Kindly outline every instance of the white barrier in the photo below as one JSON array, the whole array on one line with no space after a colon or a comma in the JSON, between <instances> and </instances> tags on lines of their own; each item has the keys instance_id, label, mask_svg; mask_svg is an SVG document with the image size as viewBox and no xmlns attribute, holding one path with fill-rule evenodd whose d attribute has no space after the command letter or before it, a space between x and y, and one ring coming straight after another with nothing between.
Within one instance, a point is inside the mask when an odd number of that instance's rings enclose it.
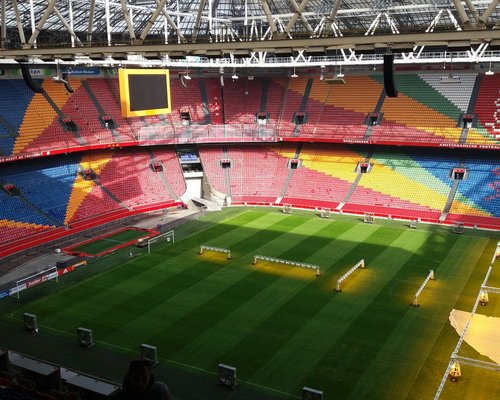
<instances>
[{"instance_id":1,"label":"white barrier","mask_svg":"<svg viewBox=\"0 0 500 400\"><path fill-rule=\"evenodd\" d=\"M340 284L350 275L357 269L359 268L366 269L364 259L362 259L354 266L350 269L341 277L337 280L337 282L336 286L334 290L337 292L341 292Z\"/></svg>"}]
</instances>

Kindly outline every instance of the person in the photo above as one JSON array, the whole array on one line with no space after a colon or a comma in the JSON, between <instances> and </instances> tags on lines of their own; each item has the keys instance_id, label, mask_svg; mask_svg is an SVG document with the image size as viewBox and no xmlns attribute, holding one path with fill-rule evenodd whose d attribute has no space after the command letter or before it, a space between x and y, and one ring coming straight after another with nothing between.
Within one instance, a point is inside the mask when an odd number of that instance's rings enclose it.
<instances>
[{"instance_id":1,"label":"person","mask_svg":"<svg viewBox=\"0 0 500 400\"><path fill-rule=\"evenodd\" d=\"M138 359L131 362L125 376L121 390L117 394L112 397L115 400L174 400L166 384L162 382L156 381L153 372L153 366L150 360L146 359Z\"/></svg>"}]
</instances>

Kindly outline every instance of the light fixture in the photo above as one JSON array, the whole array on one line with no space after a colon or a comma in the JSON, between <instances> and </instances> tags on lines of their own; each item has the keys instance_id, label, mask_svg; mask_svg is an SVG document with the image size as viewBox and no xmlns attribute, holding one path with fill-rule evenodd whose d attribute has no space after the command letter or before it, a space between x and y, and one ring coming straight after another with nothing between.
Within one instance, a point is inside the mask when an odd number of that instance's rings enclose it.
<instances>
[{"instance_id":1,"label":"light fixture","mask_svg":"<svg viewBox=\"0 0 500 400\"><path fill-rule=\"evenodd\" d=\"M454 76L453 73L453 52L451 52L450 65L450 70L449 75L441 78L441 83L450 84L456 84L461 83L461 79L460 75Z\"/></svg>"},{"instance_id":2,"label":"light fixture","mask_svg":"<svg viewBox=\"0 0 500 400\"><path fill-rule=\"evenodd\" d=\"M489 65L489 69L486 73L485 71L485 75L492 76L490 75L494 75L494 71L492 71L492 62L490 61Z\"/></svg>"},{"instance_id":3,"label":"light fixture","mask_svg":"<svg viewBox=\"0 0 500 400\"><path fill-rule=\"evenodd\" d=\"M63 77L60 71L59 64L59 59L56 63L56 75L51 78L55 81L55 82L67 84L68 83Z\"/></svg>"},{"instance_id":4,"label":"light fixture","mask_svg":"<svg viewBox=\"0 0 500 400\"><path fill-rule=\"evenodd\" d=\"M236 68L233 68L233 72L232 79L235 80L239 79L238 75L236 73Z\"/></svg>"},{"instance_id":5,"label":"light fixture","mask_svg":"<svg viewBox=\"0 0 500 400\"><path fill-rule=\"evenodd\" d=\"M324 80L325 74L325 69L326 69L325 65L323 65L321 66L320 79L321 81Z\"/></svg>"},{"instance_id":6,"label":"light fixture","mask_svg":"<svg viewBox=\"0 0 500 400\"><path fill-rule=\"evenodd\" d=\"M342 69L340 64L339 66L339 71L336 76L338 78L343 78L344 76L343 72L342 74Z\"/></svg>"},{"instance_id":7,"label":"light fixture","mask_svg":"<svg viewBox=\"0 0 500 400\"><path fill-rule=\"evenodd\" d=\"M184 79L189 80L191 80L191 76L190 78L189 73L188 67L186 67L186 72L184 76Z\"/></svg>"},{"instance_id":8,"label":"light fixture","mask_svg":"<svg viewBox=\"0 0 500 400\"><path fill-rule=\"evenodd\" d=\"M296 78L299 76L296 74L295 65L293 68L293 75L292 73L291 78Z\"/></svg>"}]
</instances>

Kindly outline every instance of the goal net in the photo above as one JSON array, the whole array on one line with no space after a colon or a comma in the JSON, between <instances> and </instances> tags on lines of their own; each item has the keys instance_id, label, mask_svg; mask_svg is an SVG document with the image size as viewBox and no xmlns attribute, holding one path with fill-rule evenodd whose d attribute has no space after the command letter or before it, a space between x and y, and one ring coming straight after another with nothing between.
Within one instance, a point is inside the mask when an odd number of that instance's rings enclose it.
<instances>
[{"instance_id":1,"label":"goal net","mask_svg":"<svg viewBox=\"0 0 500 400\"><path fill-rule=\"evenodd\" d=\"M151 249L152 245L153 245L164 243L174 244L175 240L174 230L171 230L167 232L151 238L147 240L148 254L151 254Z\"/></svg>"},{"instance_id":2,"label":"goal net","mask_svg":"<svg viewBox=\"0 0 500 400\"><path fill-rule=\"evenodd\" d=\"M292 206L289 204L284 204L283 209L283 213L286 214L292 214Z\"/></svg>"},{"instance_id":3,"label":"goal net","mask_svg":"<svg viewBox=\"0 0 500 400\"><path fill-rule=\"evenodd\" d=\"M9 290L9 295L19 298L19 293L24 290L45 282L50 280L54 280L58 283L58 276L57 267L55 266L47 269L41 272L28 276L17 281L15 286Z\"/></svg>"},{"instance_id":4,"label":"goal net","mask_svg":"<svg viewBox=\"0 0 500 400\"><path fill-rule=\"evenodd\" d=\"M367 223L373 223L374 221L374 214L372 213L365 213L364 216L364 222Z\"/></svg>"},{"instance_id":5,"label":"goal net","mask_svg":"<svg viewBox=\"0 0 500 400\"><path fill-rule=\"evenodd\" d=\"M464 224L462 223L454 223L452 227L452 232L458 234L462 234L464 231Z\"/></svg>"},{"instance_id":6,"label":"goal net","mask_svg":"<svg viewBox=\"0 0 500 400\"><path fill-rule=\"evenodd\" d=\"M322 208L320 211L320 217L323 218L328 219L330 218L331 210L328 208Z\"/></svg>"}]
</instances>

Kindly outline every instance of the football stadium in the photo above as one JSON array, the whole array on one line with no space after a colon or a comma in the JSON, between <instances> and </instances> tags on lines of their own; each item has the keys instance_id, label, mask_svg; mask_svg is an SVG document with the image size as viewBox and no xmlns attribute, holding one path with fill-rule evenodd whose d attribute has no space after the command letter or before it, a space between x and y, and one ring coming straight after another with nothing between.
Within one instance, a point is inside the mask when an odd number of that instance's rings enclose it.
<instances>
[{"instance_id":1,"label":"football stadium","mask_svg":"<svg viewBox=\"0 0 500 400\"><path fill-rule=\"evenodd\" d=\"M153 386L164 381L173 400L492 399L500 397L500 1L379 0L119 0L0 0L0 399L38 400L150 399ZM128 396L131 360L145 360L154 375L143 391Z\"/></svg>"}]
</instances>

